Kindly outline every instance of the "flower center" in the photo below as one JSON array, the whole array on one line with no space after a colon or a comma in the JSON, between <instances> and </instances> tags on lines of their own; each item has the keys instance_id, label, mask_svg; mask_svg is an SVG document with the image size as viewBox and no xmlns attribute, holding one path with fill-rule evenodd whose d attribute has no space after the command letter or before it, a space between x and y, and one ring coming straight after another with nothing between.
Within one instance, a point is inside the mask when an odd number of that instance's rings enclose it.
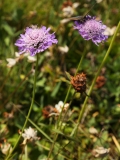
<instances>
[{"instance_id":1,"label":"flower center","mask_svg":"<svg viewBox=\"0 0 120 160\"><path fill-rule=\"evenodd\" d=\"M39 36L39 32L35 31L37 30L32 30L30 34L29 33L29 37L33 40L37 39Z\"/></svg>"},{"instance_id":2,"label":"flower center","mask_svg":"<svg viewBox=\"0 0 120 160\"><path fill-rule=\"evenodd\" d=\"M95 20L88 20L90 21L86 21L84 25L84 30L92 36L99 34L101 34L102 28L102 26L100 22L96 22Z\"/></svg>"},{"instance_id":3,"label":"flower center","mask_svg":"<svg viewBox=\"0 0 120 160\"><path fill-rule=\"evenodd\" d=\"M27 38L29 43L27 44L30 46L35 46L33 47L38 48L45 39L45 37L46 39L45 34L42 30L38 29L33 29L35 30L32 29L28 34L28 38Z\"/></svg>"}]
</instances>

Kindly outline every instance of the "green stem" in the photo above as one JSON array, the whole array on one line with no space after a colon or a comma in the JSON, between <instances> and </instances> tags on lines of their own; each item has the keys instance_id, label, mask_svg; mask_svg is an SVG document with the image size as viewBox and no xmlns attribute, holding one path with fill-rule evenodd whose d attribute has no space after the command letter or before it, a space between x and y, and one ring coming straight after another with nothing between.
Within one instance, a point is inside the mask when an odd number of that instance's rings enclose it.
<instances>
[{"instance_id":1,"label":"green stem","mask_svg":"<svg viewBox=\"0 0 120 160\"><path fill-rule=\"evenodd\" d=\"M80 60L76 71L75 74L76 75L80 69L80 67L84 58L86 54L86 49L85 49Z\"/></svg>"},{"instance_id":2,"label":"green stem","mask_svg":"<svg viewBox=\"0 0 120 160\"><path fill-rule=\"evenodd\" d=\"M49 160L50 157L54 148L55 143L58 137L59 133L58 132L55 136L54 140L53 141L55 142L53 142L50 150L48 156L47 160ZM85 49L80 60L76 71L75 74L76 75L80 69L80 67L84 58L86 54L86 49ZM63 106L62 110L58 118L57 124L57 128L55 129L60 129L62 125L62 122L60 126L59 126L63 111L64 106ZM69 96L72 86L73 85L70 85L67 92L64 102L64 104L67 102Z\"/></svg>"},{"instance_id":3,"label":"green stem","mask_svg":"<svg viewBox=\"0 0 120 160\"><path fill-rule=\"evenodd\" d=\"M80 67L84 58L86 54L86 50L85 49L80 60L76 71L75 74L76 75L80 69ZM71 83L70 85L67 92L64 102L64 105L67 101L72 87ZM64 106L63 106L62 110L58 118L57 124L57 128L60 122L61 118L63 112Z\"/></svg>"},{"instance_id":4,"label":"green stem","mask_svg":"<svg viewBox=\"0 0 120 160\"><path fill-rule=\"evenodd\" d=\"M92 91L95 84L97 78L99 74L107 59L112 48L113 44L114 41L119 29L120 29L120 22L119 22L115 32L112 39L108 49L106 53L100 66L99 67L97 72L95 76L88 92L88 97L87 95L84 101L83 105L78 118L78 122L76 126L73 130L71 134L72 137L77 131L78 127L81 122L82 118L84 114L84 110L85 112L87 102Z\"/></svg>"},{"instance_id":5,"label":"green stem","mask_svg":"<svg viewBox=\"0 0 120 160\"><path fill-rule=\"evenodd\" d=\"M25 160L28 160L28 154L27 145L25 145Z\"/></svg>"},{"instance_id":6,"label":"green stem","mask_svg":"<svg viewBox=\"0 0 120 160\"><path fill-rule=\"evenodd\" d=\"M33 86L32 99L31 104L29 110L24 124L20 135L19 136L11 152L6 158L5 160L8 160L13 152L17 146L21 137L24 130L27 124L28 120L29 117L33 107L35 95L36 83L37 74L38 62L38 53L37 55L36 68L35 69L34 82Z\"/></svg>"}]
</instances>

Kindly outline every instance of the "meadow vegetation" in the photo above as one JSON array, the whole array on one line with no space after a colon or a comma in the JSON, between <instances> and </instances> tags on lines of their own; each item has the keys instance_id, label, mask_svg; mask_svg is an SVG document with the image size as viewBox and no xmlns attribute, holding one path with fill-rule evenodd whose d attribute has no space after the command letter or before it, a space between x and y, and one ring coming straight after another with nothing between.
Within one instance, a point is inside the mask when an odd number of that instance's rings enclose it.
<instances>
[{"instance_id":1,"label":"meadow vegetation","mask_svg":"<svg viewBox=\"0 0 120 160\"><path fill-rule=\"evenodd\" d=\"M119 160L120 156L120 71L120 5L119 0L95 0L86 1L82 0L31 0L27 1L21 0L16 1L10 0L1 0L0 5L0 93L0 160ZM15 43L20 36L20 34L24 34L26 27L30 27L33 25L39 27L46 26L46 28L51 28L50 33L54 33L58 43L52 45L42 52L38 53L31 57L29 53L19 54L19 50ZM90 16L95 16L97 21L101 20L103 24L107 26L105 34L109 36L107 40L96 45L90 40L85 40L74 27L74 22L67 19L73 16L83 15L92 7L89 13Z\"/></svg>"}]
</instances>

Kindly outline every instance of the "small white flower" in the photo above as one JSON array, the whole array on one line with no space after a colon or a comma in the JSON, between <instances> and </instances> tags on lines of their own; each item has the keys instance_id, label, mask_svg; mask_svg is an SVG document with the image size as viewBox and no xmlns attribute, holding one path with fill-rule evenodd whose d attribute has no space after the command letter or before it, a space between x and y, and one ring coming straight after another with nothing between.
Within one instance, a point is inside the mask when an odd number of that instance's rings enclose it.
<instances>
[{"instance_id":1,"label":"small white flower","mask_svg":"<svg viewBox=\"0 0 120 160\"><path fill-rule=\"evenodd\" d=\"M20 55L18 52L15 52L15 55L17 58L21 56Z\"/></svg>"},{"instance_id":2,"label":"small white flower","mask_svg":"<svg viewBox=\"0 0 120 160\"><path fill-rule=\"evenodd\" d=\"M63 12L63 16L66 17L70 17L74 14L75 10L79 5L79 3L75 2L77 3L73 3L72 6L67 5L69 6L63 8L62 10Z\"/></svg>"},{"instance_id":3,"label":"small white flower","mask_svg":"<svg viewBox=\"0 0 120 160\"><path fill-rule=\"evenodd\" d=\"M66 6L68 7L63 8L63 16L66 17L71 17L73 15L74 11L74 9L70 6Z\"/></svg>"},{"instance_id":4,"label":"small white flower","mask_svg":"<svg viewBox=\"0 0 120 160\"><path fill-rule=\"evenodd\" d=\"M69 49L68 46L65 45L64 47L60 46L57 48L59 49L61 53L67 53Z\"/></svg>"},{"instance_id":5,"label":"small white flower","mask_svg":"<svg viewBox=\"0 0 120 160\"><path fill-rule=\"evenodd\" d=\"M89 129L89 133L94 134L98 134L98 132L96 128L92 127L90 128Z\"/></svg>"},{"instance_id":6,"label":"small white flower","mask_svg":"<svg viewBox=\"0 0 120 160\"><path fill-rule=\"evenodd\" d=\"M95 148L97 149L93 149L93 151L92 151L95 157L105 156L110 152L110 148L106 149L108 148L100 147Z\"/></svg>"},{"instance_id":7,"label":"small white flower","mask_svg":"<svg viewBox=\"0 0 120 160\"><path fill-rule=\"evenodd\" d=\"M97 3L101 3L103 1L101 0L96 0Z\"/></svg>"},{"instance_id":8,"label":"small white flower","mask_svg":"<svg viewBox=\"0 0 120 160\"><path fill-rule=\"evenodd\" d=\"M11 68L12 67L16 64L17 60L17 59L8 58L6 59L8 63L7 66L7 67Z\"/></svg>"},{"instance_id":9,"label":"small white flower","mask_svg":"<svg viewBox=\"0 0 120 160\"><path fill-rule=\"evenodd\" d=\"M37 130L36 132L33 128L29 127L29 128L24 130L24 133L22 133L22 137L24 138L23 144L26 144L27 140L32 140L30 141L37 140L40 138L38 137L37 136Z\"/></svg>"},{"instance_id":10,"label":"small white flower","mask_svg":"<svg viewBox=\"0 0 120 160\"><path fill-rule=\"evenodd\" d=\"M73 3L72 7L75 9L76 8L81 4L77 2L76 2L74 3Z\"/></svg>"},{"instance_id":11,"label":"small white flower","mask_svg":"<svg viewBox=\"0 0 120 160\"><path fill-rule=\"evenodd\" d=\"M28 57L28 62L30 62L31 63L36 61L36 58L32 56L28 56L27 59Z\"/></svg>"},{"instance_id":12,"label":"small white flower","mask_svg":"<svg viewBox=\"0 0 120 160\"><path fill-rule=\"evenodd\" d=\"M115 26L111 28L107 27L104 32L105 35L112 36L114 33L116 29L116 26Z\"/></svg>"},{"instance_id":13,"label":"small white flower","mask_svg":"<svg viewBox=\"0 0 120 160\"><path fill-rule=\"evenodd\" d=\"M59 113L62 111L63 105L64 107L64 110L68 110L67 109L69 105L67 102L64 106L64 104L62 101L59 101L58 104L55 105L55 107Z\"/></svg>"},{"instance_id":14,"label":"small white flower","mask_svg":"<svg viewBox=\"0 0 120 160\"><path fill-rule=\"evenodd\" d=\"M53 54L49 51L46 51L45 54L46 57L51 57L52 55Z\"/></svg>"},{"instance_id":15,"label":"small white flower","mask_svg":"<svg viewBox=\"0 0 120 160\"><path fill-rule=\"evenodd\" d=\"M1 147L1 152L6 155L10 153L12 150L11 144L6 142L5 141L2 145L1 143L0 149Z\"/></svg>"},{"instance_id":16,"label":"small white flower","mask_svg":"<svg viewBox=\"0 0 120 160\"><path fill-rule=\"evenodd\" d=\"M66 18L64 19L63 19L59 22L62 24L64 24L70 21L70 20Z\"/></svg>"},{"instance_id":17,"label":"small white flower","mask_svg":"<svg viewBox=\"0 0 120 160\"><path fill-rule=\"evenodd\" d=\"M24 56L22 53L22 55L17 52L15 52L15 57L19 58L17 59L23 59L25 56L29 56L29 53L25 53Z\"/></svg>"}]
</instances>

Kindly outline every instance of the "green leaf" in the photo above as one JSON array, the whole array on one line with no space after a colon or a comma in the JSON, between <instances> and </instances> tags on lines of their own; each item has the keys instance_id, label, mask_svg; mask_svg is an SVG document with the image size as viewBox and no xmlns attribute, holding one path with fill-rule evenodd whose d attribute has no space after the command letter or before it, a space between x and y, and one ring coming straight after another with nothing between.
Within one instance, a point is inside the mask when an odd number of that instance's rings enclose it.
<instances>
[{"instance_id":1,"label":"green leaf","mask_svg":"<svg viewBox=\"0 0 120 160\"><path fill-rule=\"evenodd\" d=\"M7 23L3 23L2 26L2 27L10 36L14 36L14 33L12 29Z\"/></svg>"},{"instance_id":2,"label":"green leaf","mask_svg":"<svg viewBox=\"0 0 120 160\"><path fill-rule=\"evenodd\" d=\"M55 97L57 94L61 85L61 82L59 82L54 89L51 95L53 97Z\"/></svg>"},{"instance_id":3,"label":"green leaf","mask_svg":"<svg viewBox=\"0 0 120 160\"><path fill-rule=\"evenodd\" d=\"M69 80L71 80L71 75L66 71L65 70L66 75Z\"/></svg>"}]
</instances>

